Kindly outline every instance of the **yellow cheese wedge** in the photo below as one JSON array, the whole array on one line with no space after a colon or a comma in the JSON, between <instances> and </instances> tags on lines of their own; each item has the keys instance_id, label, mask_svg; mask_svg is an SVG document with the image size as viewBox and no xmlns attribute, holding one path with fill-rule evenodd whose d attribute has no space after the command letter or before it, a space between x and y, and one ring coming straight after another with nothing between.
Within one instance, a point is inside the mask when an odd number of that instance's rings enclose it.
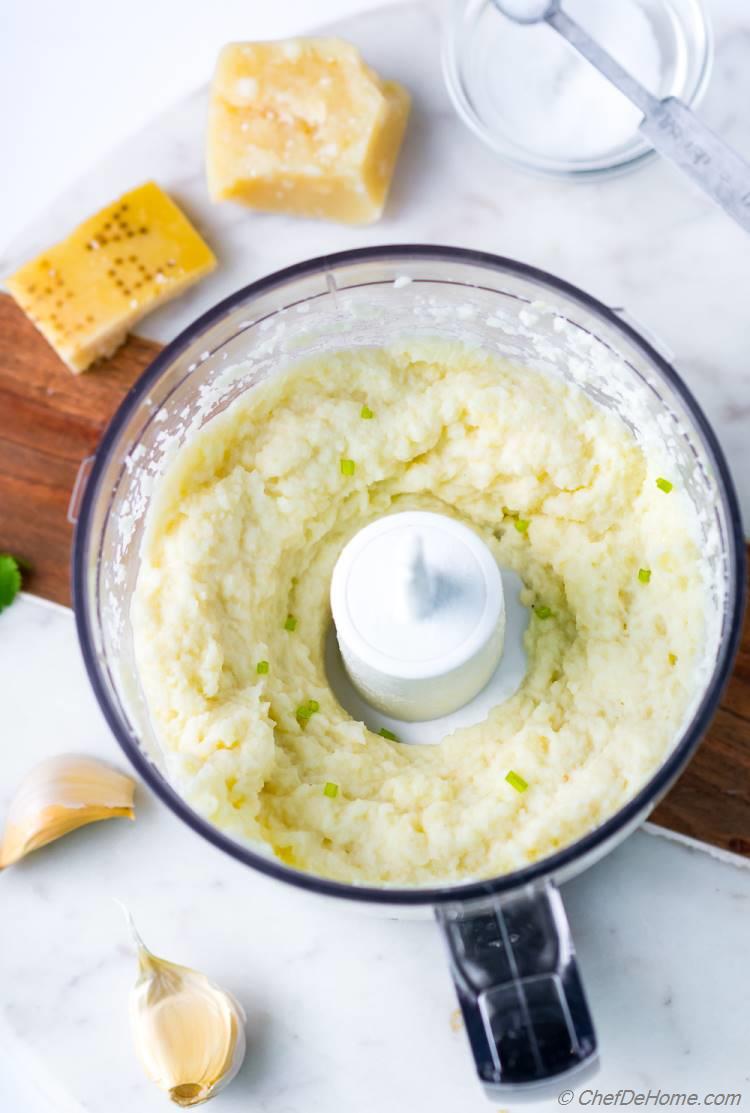
<instances>
[{"instance_id":1,"label":"yellow cheese wedge","mask_svg":"<svg viewBox=\"0 0 750 1113\"><path fill-rule=\"evenodd\" d=\"M174 202L152 181L127 193L83 223L65 239L19 269L5 283L12 296L72 371L82 372L97 359L111 355L125 339L133 324L159 305L180 293L215 267L217 259Z\"/></svg>"},{"instance_id":2,"label":"yellow cheese wedge","mask_svg":"<svg viewBox=\"0 0 750 1113\"><path fill-rule=\"evenodd\" d=\"M252 208L332 219L353 224L373 222L381 215L409 113L410 94L396 82L382 80L363 61L356 47L334 38L309 38L277 42L229 44L220 53L212 88L207 153L208 188L213 200L236 200Z\"/></svg>"}]
</instances>

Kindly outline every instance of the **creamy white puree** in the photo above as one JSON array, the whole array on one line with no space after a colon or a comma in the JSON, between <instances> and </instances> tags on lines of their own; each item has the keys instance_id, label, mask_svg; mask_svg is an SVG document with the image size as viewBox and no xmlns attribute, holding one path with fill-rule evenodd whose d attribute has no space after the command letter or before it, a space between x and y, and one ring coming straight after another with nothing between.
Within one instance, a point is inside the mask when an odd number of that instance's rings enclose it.
<instances>
[{"instance_id":1,"label":"creamy white puree","mask_svg":"<svg viewBox=\"0 0 750 1113\"><path fill-rule=\"evenodd\" d=\"M648 457L618 418L596 407L579 388L459 344L418 341L383 350L357 349L304 362L251 391L194 436L169 466L150 511L148 538L133 606L139 672L173 779L195 808L229 834L266 843L283 861L328 877L369 883L420 884L505 873L550 854L603 821L630 799L667 756L690 701L704 621L704 593L690 505L677 485L666 495L655 483L668 465ZM385 513L424 508L460 518L482 536L500 563L520 573L533 614L527 636L529 671L519 691L480 724L458 731L436 746L409 746L377 736L343 712L328 687L323 662L331 571L342 546L361 526ZM520 794L504 780L512 769L530 786ZM296 713L312 699L320 708L301 722ZM355 461L354 475L341 474L341 458ZM648 584L638 579L639 568L652 572ZM514 527L517 518L530 522L525 533ZM360 418L365 403L376 416Z\"/></svg>"}]
</instances>

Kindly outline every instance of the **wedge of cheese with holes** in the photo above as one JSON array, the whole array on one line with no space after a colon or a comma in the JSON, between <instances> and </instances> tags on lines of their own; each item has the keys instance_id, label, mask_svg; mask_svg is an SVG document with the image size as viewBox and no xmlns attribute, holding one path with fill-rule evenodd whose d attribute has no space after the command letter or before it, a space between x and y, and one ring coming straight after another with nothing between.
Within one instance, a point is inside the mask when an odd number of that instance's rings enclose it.
<instances>
[{"instance_id":1,"label":"wedge of cheese with holes","mask_svg":"<svg viewBox=\"0 0 750 1113\"><path fill-rule=\"evenodd\" d=\"M151 181L127 193L83 223L67 237L18 270L4 282L12 296L72 371L81 373L97 359L111 355L125 339L134 324L154 308L176 296L216 266L215 256L175 203L159 186Z\"/></svg>"},{"instance_id":2,"label":"wedge of cheese with holes","mask_svg":"<svg viewBox=\"0 0 750 1113\"><path fill-rule=\"evenodd\" d=\"M275 42L230 44L220 54L213 83L210 109L207 157L208 190L214 200L235 200L253 208L359 224L372 222L381 216L408 116L411 97L399 83L382 80L364 63L356 47L335 38L309 38Z\"/></svg>"}]
</instances>

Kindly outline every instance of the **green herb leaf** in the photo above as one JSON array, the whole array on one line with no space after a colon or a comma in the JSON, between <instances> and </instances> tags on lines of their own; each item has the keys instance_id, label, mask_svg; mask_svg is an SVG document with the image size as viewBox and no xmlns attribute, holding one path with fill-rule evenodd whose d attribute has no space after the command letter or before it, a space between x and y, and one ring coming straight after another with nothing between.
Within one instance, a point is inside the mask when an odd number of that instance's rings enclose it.
<instances>
[{"instance_id":1,"label":"green herb leaf","mask_svg":"<svg viewBox=\"0 0 750 1113\"><path fill-rule=\"evenodd\" d=\"M545 605L534 606L534 612L537 617L542 620L545 620L551 617L553 613L550 607Z\"/></svg>"},{"instance_id":2,"label":"green herb leaf","mask_svg":"<svg viewBox=\"0 0 750 1113\"><path fill-rule=\"evenodd\" d=\"M21 587L21 575L17 560L9 554L0 554L0 613L13 602Z\"/></svg>"},{"instance_id":3,"label":"green herb leaf","mask_svg":"<svg viewBox=\"0 0 750 1113\"><path fill-rule=\"evenodd\" d=\"M659 489L665 493L671 492L673 488L672 482L662 477L656 478L656 485Z\"/></svg>"},{"instance_id":4,"label":"green herb leaf","mask_svg":"<svg viewBox=\"0 0 750 1113\"><path fill-rule=\"evenodd\" d=\"M515 529L520 533L526 533L530 524L529 520L516 519L514 523Z\"/></svg>"},{"instance_id":5,"label":"green herb leaf","mask_svg":"<svg viewBox=\"0 0 750 1113\"><path fill-rule=\"evenodd\" d=\"M264 675L269 673L269 662L265 660L261 660L257 665L256 670L258 675Z\"/></svg>"},{"instance_id":6,"label":"green herb leaf","mask_svg":"<svg viewBox=\"0 0 750 1113\"><path fill-rule=\"evenodd\" d=\"M517 792L522 793L528 789L528 784L522 776L510 769L505 778L506 782L510 784Z\"/></svg>"},{"instance_id":7,"label":"green herb leaf","mask_svg":"<svg viewBox=\"0 0 750 1113\"><path fill-rule=\"evenodd\" d=\"M297 625L297 621L296 617L290 614L287 617L284 624L284 629L288 631L292 632L296 629Z\"/></svg>"},{"instance_id":8,"label":"green herb leaf","mask_svg":"<svg viewBox=\"0 0 750 1113\"><path fill-rule=\"evenodd\" d=\"M399 741L396 735L385 727L383 727L378 731L379 735L388 740L395 741Z\"/></svg>"},{"instance_id":9,"label":"green herb leaf","mask_svg":"<svg viewBox=\"0 0 750 1113\"><path fill-rule=\"evenodd\" d=\"M339 788L338 784L331 782L326 782L323 791L324 795L329 798L335 798L338 794Z\"/></svg>"},{"instance_id":10,"label":"green herb leaf","mask_svg":"<svg viewBox=\"0 0 750 1113\"><path fill-rule=\"evenodd\" d=\"M315 713L315 712L319 711L320 707L319 702L313 699L309 699L307 705L311 713Z\"/></svg>"},{"instance_id":11,"label":"green herb leaf","mask_svg":"<svg viewBox=\"0 0 750 1113\"><path fill-rule=\"evenodd\" d=\"M646 584L650 582L651 576L651 570L642 568L638 572L638 580L642 583Z\"/></svg>"},{"instance_id":12,"label":"green herb leaf","mask_svg":"<svg viewBox=\"0 0 750 1113\"><path fill-rule=\"evenodd\" d=\"M360 413L360 417L365 420L374 419L374 413L366 404L362 406Z\"/></svg>"},{"instance_id":13,"label":"green herb leaf","mask_svg":"<svg viewBox=\"0 0 750 1113\"><path fill-rule=\"evenodd\" d=\"M354 460L342 458L340 461L340 466L341 474L349 477L354 475L355 471L355 464Z\"/></svg>"}]
</instances>

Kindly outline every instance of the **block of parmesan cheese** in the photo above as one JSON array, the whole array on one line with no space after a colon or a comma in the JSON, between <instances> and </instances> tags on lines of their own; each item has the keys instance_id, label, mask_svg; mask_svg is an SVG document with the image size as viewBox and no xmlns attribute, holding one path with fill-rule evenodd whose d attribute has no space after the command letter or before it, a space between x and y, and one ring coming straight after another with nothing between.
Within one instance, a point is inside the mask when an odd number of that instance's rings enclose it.
<instances>
[{"instance_id":1,"label":"block of parmesan cheese","mask_svg":"<svg viewBox=\"0 0 750 1113\"><path fill-rule=\"evenodd\" d=\"M215 267L215 256L177 206L159 186L151 181L131 191L81 224L67 238L42 253L4 281L11 295L72 371L81 373L99 358L111 355L122 343L135 322L162 303L173 298Z\"/></svg>"},{"instance_id":2,"label":"block of parmesan cheese","mask_svg":"<svg viewBox=\"0 0 750 1113\"><path fill-rule=\"evenodd\" d=\"M374 222L381 215L408 117L410 102L409 93L396 82L383 80L364 63L356 47L335 38L300 38L286 41L230 44L221 51L213 81L208 132L207 167L209 190L213 200L234 200L256 209L327 218L354 224Z\"/></svg>"}]
</instances>

